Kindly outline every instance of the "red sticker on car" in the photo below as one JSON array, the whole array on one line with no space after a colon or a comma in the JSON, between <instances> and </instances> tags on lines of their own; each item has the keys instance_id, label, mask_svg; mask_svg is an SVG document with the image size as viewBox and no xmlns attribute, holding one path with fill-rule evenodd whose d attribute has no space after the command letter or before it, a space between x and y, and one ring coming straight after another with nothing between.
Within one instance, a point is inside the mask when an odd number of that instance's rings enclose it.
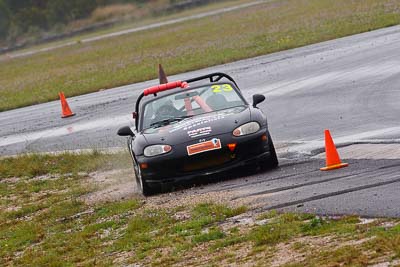
<instances>
[{"instance_id":1,"label":"red sticker on car","mask_svg":"<svg viewBox=\"0 0 400 267\"><path fill-rule=\"evenodd\" d=\"M187 147L187 151L189 156L192 155L208 151L219 149L221 149L221 141L218 139L214 138L214 139L208 141L195 144L188 146Z\"/></svg>"}]
</instances>

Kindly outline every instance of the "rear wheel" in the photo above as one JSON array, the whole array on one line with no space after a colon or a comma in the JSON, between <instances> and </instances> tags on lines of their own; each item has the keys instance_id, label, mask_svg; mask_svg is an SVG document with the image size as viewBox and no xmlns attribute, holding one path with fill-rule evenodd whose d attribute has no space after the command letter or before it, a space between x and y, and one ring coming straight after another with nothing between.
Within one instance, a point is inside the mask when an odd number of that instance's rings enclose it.
<instances>
[{"instance_id":1,"label":"rear wheel","mask_svg":"<svg viewBox=\"0 0 400 267\"><path fill-rule=\"evenodd\" d=\"M134 171L135 173L137 186L139 190L144 196L148 196L154 194L155 192L155 190L153 188L149 187L147 182L144 180L139 166L135 160L134 160L133 166L134 164Z\"/></svg>"},{"instance_id":2,"label":"rear wheel","mask_svg":"<svg viewBox=\"0 0 400 267\"><path fill-rule=\"evenodd\" d=\"M268 144L270 155L269 157L261 162L260 167L263 170L272 169L276 168L279 164L277 156L273 142L271 137L269 133L268 134Z\"/></svg>"}]
</instances>

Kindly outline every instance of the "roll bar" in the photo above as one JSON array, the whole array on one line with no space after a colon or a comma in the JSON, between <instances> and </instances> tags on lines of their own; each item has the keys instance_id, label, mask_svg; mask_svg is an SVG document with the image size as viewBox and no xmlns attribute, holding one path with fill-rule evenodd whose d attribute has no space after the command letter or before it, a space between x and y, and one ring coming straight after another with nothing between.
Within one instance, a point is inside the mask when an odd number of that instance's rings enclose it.
<instances>
[{"instance_id":1,"label":"roll bar","mask_svg":"<svg viewBox=\"0 0 400 267\"><path fill-rule=\"evenodd\" d=\"M225 78L235 84L236 87L240 90L237 84L232 77L224 73L218 72L210 74L201 76L186 80L187 81L180 81L180 80L159 85L150 87L143 90L143 91L139 96L136 102L135 109L136 117L135 122L135 126L137 130L138 128L139 108L139 104L143 97L152 94L156 95L159 91L160 92L177 88L187 88L190 86L187 84L203 80L208 79L212 82L217 82L221 80L223 78Z\"/></svg>"}]
</instances>

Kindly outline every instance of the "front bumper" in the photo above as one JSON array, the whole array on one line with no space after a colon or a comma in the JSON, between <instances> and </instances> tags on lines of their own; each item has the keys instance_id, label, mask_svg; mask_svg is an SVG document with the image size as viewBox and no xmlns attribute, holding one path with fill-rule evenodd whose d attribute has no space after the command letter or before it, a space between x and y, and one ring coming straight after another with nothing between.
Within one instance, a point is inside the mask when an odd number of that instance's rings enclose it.
<instances>
[{"instance_id":1,"label":"front bumper","mask_svg":"<svg viewBox=\"0 0 400 267\"><path fill-rule=\"evenodd\" d=\"M236 168L252 164L256 164L269 158L270 154L267 137L268 133L266 129L262 129L256 133L250 135L239 137L233 137L230 133L211 137L207 139L218 138L221 140L222 148L217 150L210 151L190 156L187 155L186 146L190 143L175 146L171 152L165 155L149 158L143 156L137 158L139 164L146 163L147 168L141 170L143 179L151 186L151 184L168 183L172 183L211 175L227 171ZM232 152L227 145L234 142L236 146Z\"/></svg>"}]
</instances>

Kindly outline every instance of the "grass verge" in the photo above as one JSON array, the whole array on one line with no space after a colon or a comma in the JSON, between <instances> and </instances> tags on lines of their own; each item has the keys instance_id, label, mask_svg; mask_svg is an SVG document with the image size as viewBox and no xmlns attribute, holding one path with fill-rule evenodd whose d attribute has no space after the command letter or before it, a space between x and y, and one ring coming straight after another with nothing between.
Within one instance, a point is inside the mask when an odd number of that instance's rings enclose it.
<instances>
[{"instance_id":1,"label":"grass verge","mask_svg":"<svg viewBox=\"0 0 400 267\"><path fill-rule=\"evenodd\" d=\"M400 23L400 3L396 0L335 1L325 0L281 0L250 7L245 9L150 30L89 43L82 43L59 49L22 58L3 60L0 66L0 111L55 100L59 91L63 91L69 96L81 94L155 78L156 72L156 64L162 63L169 74L178 73L292 48L398 24Z\"/></svg>"},{"instance_id":2,"label":"grass verge","mask_svg":"<svg viewBox=\"0 0 400 267\"><path fill-rule=\"evenodd\" d=\"M322 217L310 214L279 213L275 211L263 214L255 214L242 206L237 207L209 202L192 205L184 205L172 208L159 208L147 205L146 201L133 195L129 199L113 202L101 202L87 205L81 197L97 189L86 182L91 172L127 167L123 162L129 163L129 155L123 154L110 155L95 153L87 155L32 155L0 160L0 266L27 265L41 266L50 265L60 265L101 266L137 264L149 266L191 265L230 266L233 262L240 265L279 266L360 266L386 262L400 264L400 220L382 219L365 220L354 216L334 217Z\"/></svg>"}]
</instances>

